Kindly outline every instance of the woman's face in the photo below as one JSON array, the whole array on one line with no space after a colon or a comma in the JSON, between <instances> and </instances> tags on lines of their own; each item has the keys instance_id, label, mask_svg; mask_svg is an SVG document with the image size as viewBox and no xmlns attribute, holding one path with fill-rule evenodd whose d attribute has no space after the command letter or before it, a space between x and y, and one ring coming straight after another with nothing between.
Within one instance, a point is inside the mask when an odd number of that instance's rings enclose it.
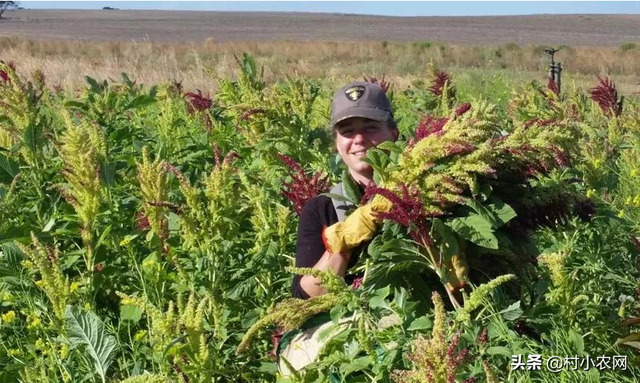
<instances>
[{"instance_id":1,"label":"woman's face","mask_svg":"<svg viewBox=\"0 0 640 383\"><path fill-rule=\"evenodd\" d=\"M366 151L370 148L375 147L385 141L396 141L398 134L397 129L389 128L387 123L357 117L342 121L335 126L336 132L336 147L338 152L354 177L358 181L364 178L371 180L373 175L373 170L369 164L363 161L366 156Z\"/></svg>"}]
</instances>

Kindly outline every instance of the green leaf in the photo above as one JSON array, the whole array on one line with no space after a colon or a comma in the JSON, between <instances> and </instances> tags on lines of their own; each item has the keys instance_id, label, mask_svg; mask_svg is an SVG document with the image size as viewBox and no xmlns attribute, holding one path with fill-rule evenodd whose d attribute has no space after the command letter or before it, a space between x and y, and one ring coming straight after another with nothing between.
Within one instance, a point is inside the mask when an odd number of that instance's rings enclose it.
<instances>
[{"instance_id":1,"label":"green leaf","mask_svg":"<svg viewBox=\"0 0 640 383\"><path fill-rule=\"evenodd\" d=\"M518 318L523 314L523 310L520 307L520 301L517 301L512 304L508 307L500 312L501 316L507 321L512 321Z\"/></svg>"},{"instance_id":2,"label":"green leaf","mask_svg":"<svg viewBox=\"0 0 640 383\"><path fill-rule=\"evenodd\" d=\"M462 237L482 247L493 249L498 249L498 239L493 233L492 224L480 215L478 214L473 214L466 217L454 218L446 224Z\"/></svg>"},{"instance_id":3,"label":"green leaf","mask_svg":"<svg viewBox=\"0 0 640 383\"><path fill-rule=\"evenodd\" d=\"M131 321L135 324L141 319L142 315L142 310L140 307L133 305L121 305L120 316L121 320L126 321Z\"/></svg>"},{"instance_id":4,"label":"green leaf","mask_svg":"<svg viewBox=\"0 0 640 383\"><path fill-rule=\"evenodd\" d=\"M350 202L357 205L360 201L362 196L361 195L360 189L347 170L344 170L342 174L342 180L343 188L345 196L349 199L349 203Z\"/></svg>"},{"instance_id":5,"label":"green leaf","mask_svg":"<svg viewBox=\"0 0 640 383\"><path fill-rule=\"evenodd\" d=\"M91 89L93 93L102 93L102 90L100 85L98 84L96 80L88 76L85 76L85 79L88 84L89 84Z\"/></svg>"},{"instance_id":6,"label":"green leaf","mask_svg":"<svg viewBox=\"0 0 640 383\"><path fill-rule=\"evenodd\" d=\"M320 195L326 196L332 199L335 199L342 202L350 202L350 200L346 197L333 193L321 193Z\"/></svg>"},{"instance_id":7,"label":"green leaf","mask_svg":"<svg viewBox=\"0 0 640 383\"><path fill-rule=\"evenodd\" d=\"M0 182L10 183L13 179L19 172L19 164L0 153Z\"/></svg>"},{"instance_id":8,"label":"green leaf","mask_svg":"<svg viewBox=\"0 0 640 383\"><path fill-rule=\"evenodd\" d=\"M376 146L378 149L387 150L394 153L399 153L399 154L403 152L402 148L395 143L391 141L384 141Z\"/></svg>"},{"instance_id":9,"label":"green leaf","mask_svg":"<svg viewBox=\"0 0 640 383\"><path fill-rule=\"evenodd\" d=\"M83 110L87 110L89 108L88 107L85 103L78 101L71 100L66 102L65 102L64 106L67 108L78 108Z\"/></svg>"},{"instance_id":10,"label":"green leaf","mask_svg":"<svg viewBox=\"0 0 640 383\"><path fill-rule=\"evenodd\" d=\"M516 213L511 206L501 201L497 200L486 207L498 218L499 227L505 224L518 215Z\"/></svg>"},{"instance_id":11,"label":"green leaf","mask_svg":"<svg viewBox=\"0 0 640 383\"><path fill-rule=\"evenodd\" d=\"M572 329L569 331L569 335L568 337L571 342L574 345L577 355L582 356L584 353L584 340L582 336Z\"/></svg>"},{"instance_id":12,"label":"green leaf","mask_svg":"<svg viewBox=\"0 0 640 383\"><path fill-rule=\"evenodd\" d=\"M407 329L407 331L422 330L432 328L433 324L432 320L429 318L425 316L424 316L414 320Z\"/></svg>"},{"instance_id":13,"label":"green leaf","mask_svg":"<svg viewBox=\"0 0 640 383\"><path fill-rule=\"evenodd\" d=\"M388 285L383 288L379 289L374 292L374 296L369 300L369 304L370 308L383 308L390 309L389 305L385 299L390 293L390 289Z\"/></svg>"},{"instance_id":14,"label":"green leaf","mask_svg":"<svg viewBox=\"0 0 640 383\"><path fill-rule=\"evenodd\" d=\"M330 311L330 315L331 319L334 323L338 323L340 319L344 316L346 312L346 308L342 305L338 305L333 307Z\"/></svg>"},{"instance_id":15,"label":"green leaf","mask_svg":"<svg viewBox=\"0 0 640 383\"><path fill-rule=\"evenodd\" d=\"M100 169L100 173L102 181L109 187L113 187L115 184L115 175L116 171L115 167L111 164L105 161L100 161L99 165Z\"/></svg>"},{"instance_id":16,"label":"green leaf","mask_svg":"<svg viewBox=\"0 0 640 383\"><path fill-rule=\"evenodd\" d=\"M38 136L39 130L37 126L31 123L25 130L23 136L23 140L28 149L32 152L34 152L37 150Z\"/></svg>"},{"instance_id":17,"label":"green leaf","mask_svg":"<svg viewBox=\"0 0 640 383\"><path fill-rule=\"evenodd\" d=\"M368 356L364 356L353 360L348 363L345 363L340 366L340 371L343 375L347 375L357 371L363 370L371 364L372 358Z\"/></svg>"},{"instance_id":18,"label":"green leaf","mask_svg":"<svg viewBox=\"0 0 640 383\"><path fill-rule=\"evenodd\" d=\"M144 107L152 104L156 102L156 99L148 95L139 95L130 101L127 106L126 109L134 109Z\"/></svg>"},{"instance_id":19,"label":"green leaf","mask_svg":"<svg viewBox=\"0 0 640 383\"><path fill-rule=\"evenodd\" d=\"M509 348L501 346L493 346L488 348L487 347L486 352L490 355L503 355L511 358L512 352Z\"/></svg>"},{"instance_id":20,"label":"green leaf","mask_svg":"<svg viewBox=\"0 0 640 383\"><path fill-rule=\"evenodd\" d=\"M101 246L102 246L106 239L110 233L112 229L112 225L108 225L110 226L107 226L100 236L94 248L96 250Z\"/></svg>"},{"instance_id":21,"label":"green leaf","mask_svg":"<svg viewBox=\"0 0 640 383\"><path fill-rule=\"evenodd\" d=\"M67 306L65 314L65 323L70 343L74 347L84 347L85 352L91 359L93 363L94 372L99 375L103 383L106 382L106 373L115 356L117 349L116 338L108 334L103 323L100 320L93 312L82 310L74 306Z\"/></svg>"},{"instance_id":22,"label":"green leaf","mask_svg":"<svg viewBox=\"0 0 640 383\"><path fill-rule=\"evenodd\" d=\"M502 226L517 215L511 207L498 199L493 199L493 203L486 205L472 199L465 204L470 207L479 215L486 220L491 223L492 228L496 229Z\"/></svg>"},{"instance_id":23,"label":"green leaf","mask_svg":"<svg viewBox=\"0 0 640 383\"><path fill-rule=\"evenodd\" d=\"M43 232L45 233L50 231L53 227L54 226L56 221L55 217L51 217L50 219L44 227L42 231Z\"/></svg>"}]
</instances>

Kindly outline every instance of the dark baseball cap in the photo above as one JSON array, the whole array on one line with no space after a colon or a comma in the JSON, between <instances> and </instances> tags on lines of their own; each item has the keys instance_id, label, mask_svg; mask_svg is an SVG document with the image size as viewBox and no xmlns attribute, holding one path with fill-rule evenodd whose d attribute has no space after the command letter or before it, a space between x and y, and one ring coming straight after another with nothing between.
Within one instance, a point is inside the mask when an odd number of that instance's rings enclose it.
<instances>
[{"instance_id":1,"label":"dark baseball cap","mask_svg":"<svg viewBox=\"0 0 640 383\"><path fill-rule=\"evenodd\" d=\"M341 121L354 117L360 117L382 122L387 122L393 119L390 101L387 97L385 92L379 85L362 81L355 81L343 87L335 93L333 99L331 107L331 125L332 127Z\"/></svg>"}]
</instances>

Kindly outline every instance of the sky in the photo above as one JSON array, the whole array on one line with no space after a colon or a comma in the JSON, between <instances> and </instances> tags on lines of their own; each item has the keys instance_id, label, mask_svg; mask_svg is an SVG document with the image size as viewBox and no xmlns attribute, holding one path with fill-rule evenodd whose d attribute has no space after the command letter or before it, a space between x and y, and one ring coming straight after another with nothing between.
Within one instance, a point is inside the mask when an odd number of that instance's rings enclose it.
<instances>
[{"instance_id":1,"label":"sky","mask_svg":"<svg viewBox=\"0 0 640 383\"><path fill-rule=\"evenodd\" d=\"M640 14L640 1L593 1L589 2L571 1L472 1L446 2L442 1L424 2L360 1L310 1L306 2L296 1L201 1L51 1L20 1L20 6L31 9L100 9L106 6L123 9L185 10L202 11L282 11L305 12L344 13L393 16L469 16L502 15L553 14L574 14L578 13L605 14Z\"/></svg>"}]
</instances>

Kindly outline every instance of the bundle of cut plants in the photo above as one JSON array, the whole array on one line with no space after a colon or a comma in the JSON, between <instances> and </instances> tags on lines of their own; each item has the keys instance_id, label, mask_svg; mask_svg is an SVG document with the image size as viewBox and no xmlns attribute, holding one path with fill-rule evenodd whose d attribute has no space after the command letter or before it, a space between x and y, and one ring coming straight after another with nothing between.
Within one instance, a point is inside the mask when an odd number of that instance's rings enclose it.
<instances>
[{"instance_id":1,"label":"bundle of cut plants","mask_svg":"<svg viewBox=\"0 0 640 383\"><path fill-rule=\"evenodd\" d=\"M383 221L381 233L371 242L353 270L364 275L357 296L365 296L381 287L415 281L414 276L427 274L428 279L435 275L444 286L454 308L463 306L464 289L473 275L469 273L468 258L492 256L492 262L501 257L514 266L521 259L531 231L540 225L552 225L575 214L575 207L585 205L586 200L574 185L577 181L570 164L577 151L577 126L569 121L532 121L525 123L500 120L491 105L479 102L460 106L447 117L426 116L408 141L385 142L367 151L367 161L373 166L376 186L370 186L360 198L357 188L345 173L343 177L347 199L359 199L360 205L380 202L373 200L385 198L391 201L393 206L389 212L376 213ZM361 302L349 289L336 287L336 279L323 274L323 278L333 282L327 285L329 294L305 300L290 298L277 305L246 334L239 351L244 349L258 329L274 323L288 332L312 316L339 304L347 306L346 301ZM291 269L296 273L319 276L316 269ZM492 276L485 270L480 270L484 276L496 277L514 270L504 271Z\"/></svg>"},{"instance_id":2,"label":"bundle of cut plants","mask_svg":"<svg viewBox=\"0 0 640 383\"><path fill-rule=\"evenodd\" d=\"M467 259L492 255L491 264L501 260L513 265L525 260L524 247L532 230L541 225L550 225L578 213L576 207L585 213L585 199L575 185L577 180L570 165L577 151L578 133L577 126L569 120L532 120L525 123L501 120L494 112L494 107L482 102L461 105L447 117L427 116L407 142L386 142L367 152L367 160L373 167L377 186L368 187L362 200L385 198L393 202L393 209L377 214L386 221L382 233L368 247L369 258L362 267L367 274L362 287L371 288L386 284L381 281L393 271L409 272L431 270L445 287L455 308L461 305L459 292L467 285L470 276Z\"/></svg>"}]
</instances>

